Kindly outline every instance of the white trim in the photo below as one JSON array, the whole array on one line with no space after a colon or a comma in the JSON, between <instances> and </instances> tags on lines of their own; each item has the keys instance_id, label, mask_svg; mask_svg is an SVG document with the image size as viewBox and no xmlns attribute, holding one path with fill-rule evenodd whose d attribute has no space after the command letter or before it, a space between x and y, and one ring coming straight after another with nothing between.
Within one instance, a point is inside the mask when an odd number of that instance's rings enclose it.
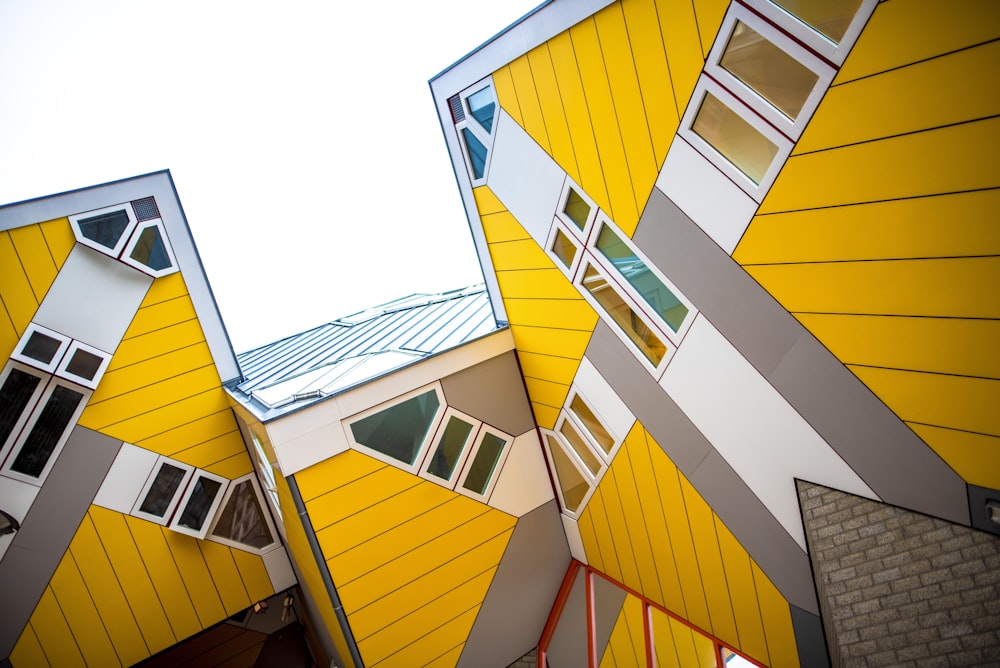
<instances>
[{"instance_id":1,"label":"white trim","mask_svg":"<svg viewBox=\"0 0 1000 668\"><path fill-rule=\"evenodd\" d=\"M486 183L493 153L492 148L499 120L500 107L492 77L492 75L478 81L459 93L460 100L465 117L462 121L453 122L459 145L465 161L470 181L473 187L477 187ZM489 90L494 104L494 118L489 132L472 116L468 103L468 97L483 90ZM466 129L482 144L486 151L483 168L483 173L481 177L476 177L473 167L469 148L461 132Z\"/></svg>"},{"instance_id":2,"label":"white trim","mask_svg":"<svg viewBox=\"0 0 1000 668\"><path fill-rule=\"evenodd\" d=\"M833 41L791 13L771 2L759 0L747 0L751 6L777 25L801 41L807 46L839 66L843 64L849 52L880 0L863 0L848 28L839 43Z\"/></svg>"},{"instance_id":3,"label":"white trim","mask_svg":"<svg viewBox=\"0 0 1000 668\"><path fill-rule=\"evenodd\" d=\"M138 223L119 258L124 263L140 271L156 278L174 273L179 270L177 262L164 225L161 219L157 218ZM155 269L131 257L143 231L149 228L158 228L161 240L169 261L169 266L163 269Z\"/></svg>"},{"instance_id":4,"label":"white trim","mask_svg":"<svg viewBox=\"0 0 1000 668\"><path fill-rule=\"evenodd\" d=\"M62 361L55 372L58 375L71 381L92 389L96 389L103 375L111 360L111 354L77 340L73 340L70 344ZM72 361L74 354L77 350L82 350L102 359L97 370L92 378L87 378L70 372L67 368Z\"/></svg>"},{"instance_id":5,"label":"white trim","mask_svg":"<svg viewBox=\"0 0 1000 668\"><path fill-rule=\"evenodd\" d=\"M459 493L472 498L488 501L499 478L509 453L513 445L514 438L508 434L483 423L476 436L472 447L468 451L461 473L454 488ZM481 449L484 440L487 435L491 435L505 442L488 476L486 485L481 494L464 486L477 456Z\"/></svg>"},{"instance_id":6,"label":"white trim","mask_svg":"<svg viewBox=\"0 0 1000 668\"><path fill-rule=\"evenodd\" d=\"M598 215L599 208L595 201L586 193L584 189L573 181L567 173L555 214L555 218L566 226L571 234L577 238L582 244L586 244L588 238L594 226L595 221ZM565 210L571 190L576 192L589 206L590 210L582 228L566 214Z\"/></svg>"},{"instance_id":7,"label":"white trim","mask_svg":"<svg viewBox=\"0 0 1000 668\"><path fill-rule=\"evenodd\" d=\"M617 436L608 425L608 421L600 415L595 403L589 400L580 390L575 382L571 387L566 399L561 415L565 416L574 424L584 437L589 440L598 458L609 466L622 444L624 439ZM579 397L583 403L587 406L612 440L611 448L606 453L591 431L587 428L582 419L571 407L573 397Z\"/></svg>"},{"instance_id":8,"label":"white trim","mask_svg":"<svg viewBox=\"0 0 1000 668\"><path fill-rule=\"evenodd\" d=\"M586 467L576 455L572 447L565 443L560 434L547 429L540 428L541 439L547 462L556 484L554 485L562 514L575 519L582 513L594 492L599 480L590 475ZM563 486L558 474L558 470L555 464L550 445L551 442L555 442L569 461L576 469L588 486L587 490L575 510L568 509L563 492Z\"/></svg>"},{"instance_id":9,"label":"white trim","mask_svg":"<svg viewBox=\"0 0 1000 668\"><path fill-rule=\"evenodd\" d=\"M203 470L198 469L189 482L169 524L169 528L174 531L201 539L205 537L211 525L225 495L230 481L222 477ZM220 483L220 487L206 513L205 518L200 528L196 529L178 524L195 489L198 478L204 478Z\"/></svg>"},{"instance_id":10,"label":"white trim","mask_svg":"<svg viewBox=\"0 0 1000 668\"><path fill-rule=\"evenodd\" d=\"M263 497L259 484L254 473L250 473L235 479L230 482L225 492L223 500L219 505L211 521L211 523L205 539L258 555L262 555L274 549L278 541L278 534L267 510L267 503ZM237 487L245 482L249 483L251 488L257 499L262 516L271 538L271 542L259 548L214 534L223 511L230 500Z\"/></svg>"},{"instance_id":11,"label":"white trim","mask_svg":"<svg viewBox=\"0 0 1000 668\"><path fill-rule=\"evenodd\" d=\"M19 361L50 374L54 374L72 341L70 337L37 324L31 321L27 326L10 359ZM24 354L23 349L29 341L32 334L36 332L61 342L51 361L47 363Z\"/></svg>"},{"instance_id":12,"label":"white trim","mask_svg":"<svg viewBox=\"0 0 1000 668\"><path fill-rule=\"evenodd\" d=\"M573 281L579 269L583 255L584 243L575 236L567 231L561 220L556 220L551 227L549 235L545 243L544 249L558 269L563 272L570 281ZM557 255L553 249L556 238L556 234L561 233L576 249L573 259L569 267L565 265L563 259Z\"/></svg>"},{"instance_id":13,"label":"white trim","mask_svg":"<svg viewBox=\"0 0 1000 668\"><path fill-rule=\"evenodd\" d=\"M129 201L77 214L70 215L69 220L77 241L106 255L117 258L120 254L136 228L137 219ZM123 211L127 214L128 223L113 247L110 248L90 239L84 235L80 227L80 221L113 212Z\"/></svg>"},{"instance_id":14,"label":"white trim","mask_svg":"<svg viewBox=\"0 0 1000 668\"><path fill-rule=\"evenodd\" d=\"M20 415L15 421L7 438L4 442L0 442L0 465L5 461L14 444L19 438L21 433L37 405L39 399L45 390L50 377L34 368L12 360L8 363L0 374L0 387L1 389L14 369L38 379L38 383L26 403Z\"/></svg>"},{"instance_id":15,"label":"white trim","mask_svg":"<svg viewBox=\"0 0 1000 668\"><path fill-rule=\"evenodd\" d=\"M559 414L553 431L560 436L562 441L576 457L578 463L582 464L588 475L595 480L600 478L607 467L608 462L604 458L603 453L590 436L589 431L582 427L580 423L569 416L569 411L563 409ZM563 429L566 424L582 439L583 445L594 459L598 470L592 471L578 451L573 446Z\"/></svg>"},{"instance_id":16,"label":"white trim","mask_svg":"<svg viewBox=\"0 0 1000 668\"><path fill-rule=\"evenodd\" d=\"M182 496L185 492L196 470L193 466L160 455L155 462L132 507L130 514L136 517L166 526L172 519ZM142 511L141 507L145 501L163 465L169 465L182 470L184 474L167 505L165 513L161 516Z\"/></svg>"},{"instance_id":17,"label":"white trim","mask_svg":"<svg viewBox=\"0 0 1000 668\"><path fill-rule=\"evenodd\" d=\"M441 485L454 489L471 451L470 443L474 442L482 425L481 421L451 407L447 407L438 424L434 434L430 440L431 444L426 450L423 456L419 476ZM462 446L458 459L455 463L449 478L441 478L429 472L433 457L443 437L451 417L454 417L469 425L471 429Z\"/></svg>"}]
</instances>

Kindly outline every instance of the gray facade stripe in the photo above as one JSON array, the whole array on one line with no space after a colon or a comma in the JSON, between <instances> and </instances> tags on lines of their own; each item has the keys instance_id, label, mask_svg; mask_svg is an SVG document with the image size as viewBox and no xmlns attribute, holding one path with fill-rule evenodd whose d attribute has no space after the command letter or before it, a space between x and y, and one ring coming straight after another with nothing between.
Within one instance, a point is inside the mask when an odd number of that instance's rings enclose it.
<instances>
[{"instance_id":1,"label":"gray facade stripe","mask_svg":"<svg viewBox=\"0 0 1000 668\"><path fill-rule=\"evenodd\" d=\"M635 357L603 321L599 321L586 352L586 357L619 395L661 448L712 508L788 601L818 614L818 605L807 555L663 389L657 385Z\"/></svg>"},{"instance_id":2,"label":"gray facade stripe","mask_svg":"<svg viewBox=\"0 0 1000 668\"><path fill-rule=\"evenodd\" d=\"M659 190L654 188L632 240L678 287L710 321L875 492L887 502L960 523L970 523L964 481L807 330Z\"/></svg>"},{"instance_id":3,"label":"gray facade stripe","mask_svg":"<svg viewBox=\"0 0 1000 668\"><path fill-rule=\"evenodd\" d=\"M0 608L0 658L9 656L77 531L122 445L120 441L91 430L77 426L57 459L0 564L0 591L4 592L4 603Z\"/></svg>"},{"instance_id":4,"label":"gray facade stripe","mask_svg":"<svg viewBox=\"0 0 1000 668\"><path fill-rule=\"evenodd\" d=\"M536 646L571 560L556 502L553 500L519 518L467 639L458 664L459 668L475 668L488 665L509 665ZM499 628L505 629L503 634L496 633Z\"/></svg>"},{"instance_id":5,"label":"gray facade stripe","mask_svg":"<svg viewBox=\"0 0 1000 668\"><path fill-rule=\"evenodd\" d=\"M793 629L796 640L799 662L802 667L817 668L827 667L831 665L822 622L819 616L805 611L792 604L791 614Z\"/></svg>"},{"instance_id":6,"label":"gray facade stripe","mask_svg":"<svg viewBox=\"0 0 1000 668\"><path fill-rule=\"evenodd\" d=\"M513 436L517 436L535 428L534 418L525 394L523 383L516 357L512 350L501 355L441 379L441 382L448 405L457 409Z\"/></svg>"}]
</instances>

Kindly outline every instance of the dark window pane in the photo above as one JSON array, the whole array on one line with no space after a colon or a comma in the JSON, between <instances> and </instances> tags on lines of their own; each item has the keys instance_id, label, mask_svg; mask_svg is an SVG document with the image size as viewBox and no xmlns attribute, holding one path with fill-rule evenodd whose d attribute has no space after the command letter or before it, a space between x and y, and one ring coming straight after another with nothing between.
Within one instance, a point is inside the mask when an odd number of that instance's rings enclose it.
<instances>
[{"instance_id":1,"label":"dark window pane","mask_svg":"<svg viewBox=\"0 0 1000 668\"><path fill-rule=\"evenodd\" d=\"M28 437L11 466L11 470L37 478L45 467L60 438L68 427L73 415L83 398L82 394L71 389L57 385L35 423Z\"/></svg>"},{"instance_id":2,"label":"dark window pane","mask_svg":"<svg viewBox=\"0 0 1000 668\"><path fill-rule=\"evenodd\" d=\"M351 429L356 442L410 465L414 463L420 447L426 438L439 407L439 402L435 391L430 391L392 406L353 423Z\"/></svg>"},{"instance_id":3,"label":"dark window pane","mask_svg":"<svg viewBox=\"0 0 1000 668\"><path fill-rule=\"evenodd\" d=\"M475 179L483 178L485 172L485 168L487 153L487 148L466 128L462 128L462 134L466 144L472 166Z\"/></svg>"},{"instance_id":4,"label":"dark window pane","mask_svg":"<svg viewBox=\"0 0 1000 668\"><path fill-rule=\"evenodd\" d=\"M224 538L256 548L262 548L274 542L269 530L257 496L248 480L237 485L219 516L213 535Z\"/></svg>"},{"instance_id":5,"label":"dark window pane","mask_svg":"<svg viewBox=\"0 0 1000 668\"><path fill-rule=\"evenodd\" d=\"M193 484L194 488L181 514L178 525L197 531L201 530L211 506L221 489L221 482L198 475Z\"/></svg>"},{"instance_id":6,"label":"dark window pane","mask_svg":"<svg viewBox=\"0 0 1000 668\"><path fill-rule=\"evenodd\" d=\"M113 249L130 223L125 209L79 220L78 224L82 234L86 238L108 248Z\"/></svg>"},{"instance_id":7,"label":"dark window pane","mask_svg":"<svg viewBox=\"0 0 1000 668\"><path fill-rule=\"evenodd\" d=\"M103 358L87 351L81 349L77 349L67 365L66 371L81 378L85 378L91 381L95 377L103 361Z\"/></svg>"},{"instance_id":8,"label":"dark window pane","mask_svg":"<svg viewBox=\"0 0 1000 668\"><path fill-rule=\"evenodd\" d=\"M150 226L141 231L137 242L130 255L131 258L157 271L163 270L172 266L159 228L155 226Z\"/></svg>"},{"instance_id":9,"label":"dark window pane","mask_svg":"<svg viewBox=\"0 0 1000 668\"><path fill-rule=\"evenodd\" d=\"M472 425L456 417L451 417L432 457L427 472L445 480L450 480L457 462L460 458L472 429Z\"/></svg>"},{"instance_id":10,"label":"dark window pane","mask_svg":"<svg viewBox=\"0 0 1000 668\"><path fill-rule=\"evenodd\" d=\"M59 340L38 331L33 331L22 349L21 353L25 356L38 361L46 365L52 362L62 342Z\"/></svg>"},{"instance_id":11,"label":"dark window pane","mask_svg":"<svg viewBox=\"0 0 1000 668\"><path fill-rule=\"evenodd\" d=\"M469 96L467 100L471 114L486 131L492 133L495 109L495 104L493 97L489 88L485 88Z\"/></svg>"},{"instance_id":12,"label":"dark window pane","mask_svg":"<svg viewBox=\"0 0 1000 668\"><path fill-rule=\"evenodd\" d=\"M185 470L164 462L158 472L139 510L158 517L163 517L176 493L178 488L184 477Z\"/></svg>"},{"instance_id":13,"label":"dark window pane","mask_svg":"<svg viewBox=\"0 0 1000 668\"><path fill-rule=\"evenodd\" d=\"M506 441L490 433L486 433L471 465L463 487L478 494L483 494L489 483Z\"/></svg>"},{"instance_id":14,"label":"dark window pane","mask_svg":"<svg viewBox=\"0 0 1000 668\"><path fill-rule=\"evenodd\" d=\"M39 378L16 369L12 368L0 391L0 447L4 444L10 436L14 426L26 408L31 397L40 382Z\"/></svg>"}]
</instances>

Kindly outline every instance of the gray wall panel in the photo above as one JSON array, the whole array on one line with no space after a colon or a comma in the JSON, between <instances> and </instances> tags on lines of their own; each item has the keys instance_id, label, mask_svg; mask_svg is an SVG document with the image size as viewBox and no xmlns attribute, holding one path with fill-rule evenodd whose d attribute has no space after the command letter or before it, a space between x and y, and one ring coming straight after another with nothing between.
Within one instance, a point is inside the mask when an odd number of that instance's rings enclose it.
<instances>
[{"instance_id":1,"label":"gray wall panel","mask_svg":"<svg viewBox=\"0 0 1000 668\"><path fill-rule=\"evenodd\" d=\"M548 663L553 666L588 666L587 651L585 569L580 568L574 581L571 591L550 641L547 653Z\"/></svg>"},{"instance_id":2,"label":"gray wall panel","mask_svg":"<svg viewBox=\"0 0 1000 668\"><path fill-rule=\"evenodd\" d=\"M659 190L654 189L633 238L637 245L679 287L694 304L883 500L951 520L968 524L964 484L956 474L794 318Z\"/></svg>"},{"instance_id":3,"label":"gray wall panel","mask_svg":"<svg viewBox=\"0 0 1000 668\"><path fill-rule=\"evenodd\" d=\"M0 606L0 658L9 655L64 554L121 447L121 442L85 428L76 426L62 451L0 564L0 591L4 592L4 605Z\"/></svg>"},{"instance_id":4,"label":"gray wall panel","mask_svg":"<svg viewBox=\"0 0 1000 668\"><path fill-rule=\"evenodd\" d=\"M803 668L810 667L822 668L831 665L822 623L820 617L791 605L791 611L792 621L800 663Z\"/></svg>"},{"instance_id":5,"label":"gray wall panel","mask_svg":"<svg viewBox=\"0 0 1000 668\"><path fill-rule=\"evenodd\" d=\"M553 500L521 517L510 539L464 648L458 665L473 668L488 665L508 665L536 646L571 559L557 506Z\"/></svg>"},{"instance_id":6,"label":"gray wall panel","mask_svg":"<svg viewBox=\"0 0 1000 668\"><path fill-rule=\"evenodd\" d=\"M448 404L453 407L512 435L517 436L535 428L534 418L529 404L515 353L510 351L440 380Z\"/></svg>"}]
</instances>

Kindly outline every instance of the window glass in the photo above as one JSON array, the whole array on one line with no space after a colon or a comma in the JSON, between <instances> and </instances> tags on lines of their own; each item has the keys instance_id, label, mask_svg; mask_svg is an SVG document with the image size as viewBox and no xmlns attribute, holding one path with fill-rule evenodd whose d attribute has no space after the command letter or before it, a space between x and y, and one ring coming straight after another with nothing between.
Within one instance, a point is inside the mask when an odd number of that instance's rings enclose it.
<instances>
[{"instance_id":1,"label":"window glass","mask_svg":"<svg viewBox=\"0 0 1000 668\"><path fill-rule=\"evenodd\" d=\"M130 255L132 259L145 265L156 271L161 271L172 266L159 226L151 225L141 230L138 239Z\"/></svg>"},{"instance_id":2,"label":"window glass","mask_svg":"<svg viewBox=\"0 0 1000 668\"><path fill-rule=\"evenodd\" d=\"M688 308L677 297L636 255L618 236L611 227L605 224L600 231L596 246L626 280L661 317L674 332L678 331L688 313Z\"/></svg>"},{"instance_id":3,"label":"window glass","mask_svg":"<svg viewBox=\"0 0 1000 668\"><path fill-rule=\"evenodd\" d=\"M570 405L572 411L577 417L606 454L610 454L611 449L614 444L614 440L581 397L577 394L573 398Z\"/></svg>"},{"instance_id":4,"label":"window glass","mask_svg":"<svg viewBox=\"0 0 1000 668\"><path fill-rule=\"evenodd\" d=\"M22 371L16 368L11 368L9 374L0 388L0 448L6 442L15 426L29 403L40 382L40 378Z\"/></svg>"},{"instance_id":5,"label":"window glass","mask_svg":"<svg viewBox=\"0 0 1000 668\"><path fill-rule=\"evenodd\" d=\"M576 511L589 490L589 484L574 465L558 440L549 434L545 434L566 510L572 512Z\"/></svg>"},{"instance_id":6,"label":"window glass","mask_svg":"<svg viewBox=\"0 0 1000 668\"><path fill-rule=\"evenodd\" d=\"M45 365L52 363L56 354L62 345L61 341L36 330L31 332L30 336L21 351L22 355L38 361Z\"/></svg>"},{"instance_id":7,"label":"window glass","mask_svg":"<svg viewBox=\"0 0 1000 668\"><path fill-rule=\"evenodd\" d=\"M222 488L222 484L218 481L200 475L195 478L192 491L178 521L178 525L199 532L204 524L211 506Z\"/></svg>"},{"instance_id":8,"label":"window glass","mask_svg":"<svg viewBox=\"0 0 1000 668\"><path fill-rule=\"evenodd\" d=\"M105 359L88 351L78 348L74 352L69 362L66 366L67 372L76 376L90 380L94 379L104 360Z\"/></svg>"},{"instance_id":9,"label":"window glass","mask_svg":"<svg viewBox=\"0 0 1000 668\"><path fill-rule=\"evenodd\" d=\"M843 38L849 26L861 4L863 0L770 0L775 4L783 8L834 42L839 43Z\"/></svg>"},{"instance_id":10,"label":"window glass","mask_svg":"<svg viewBox=\"0 0 1000 668\"><path fill-rule=\"evenodd\" d=\"M552 251L568 269L571 267L576 255L577 247L560 229L556 228L555 235L552 246Z\"/></svg>"},{"instance_id":11,"label":"window glass","mask_svg":"<svg viewBox=\"0 0 1000 668\"><path fill-rule=\"evenodd\" d=\"M492 133L495 110L495 103L490 88L486 87L474 93L467 98L470 113L476 120L488 133Z\"/></svg>"},{"instance_id":12,"label":"window glass","mask_svg":"<svg viewBox=\"0 0 1000 668\"><path fill-rule=\"evenodd\" d=\"M257 495L249 479L237 484L219 515L219 519L212 531L212 535L257 548L262 548L274 542Z\"/></svg>"},{"instance_id":13,"label":"window glass","mask_svg":"<svg viewBox=\"0 0 1000 668\"><path fill-rule=\"evenodd\" d=\"M569 219L581 230L583 230L590 215L591 207L576 190L570 188L565 207L564 212Z\"/></svg>"},{"instance_id":14,"label":"window glass","mask_svg":"<svg viewBox=\"0 0 1000 668\"><path fill-rule=\"evenodd\" d=\"M427 472L445 480L450 480L472 430L472 425L454 416L451 416L431 457Z\"/></svg>"},{"instance_id":15,"label":"window glass","mask_svg":"<svg viewBox=\"0 0 1000 668\"><path fill-rule=\"evenodd\" d=\"M81 234L86 238L110 249L114 249L123 234L129 225L129 218L125 210L118 210L79 220L78 224Z\"/></svg>"},{"instance_id":16,"label":"window glass","mask_svg":"<svg viewBox=\"0 0 1000 668\"><path fill-rule=\"evenodd\" d=\"M164 516L176 494L181 483L185 476L186 471L168 463L163 463L158 471L154 480L139 509L142 512L159 517Z\"/></svg>"},{"instance_id":17,"label":"window glass","mask_svg":"<svg viewBox=\"0 0 1000 668\"><path fill-rule=\"evenodd\" d=\"M778 151L778 147L735 112L710 93L706 93L692 127L693 131L700 136L755 183L759 185Z\"/></svg>"},{"instance_id":18,"label":"window glass","mask_svg":"<svg viewBox=\"0 0 1000 668\"><path fill-rule=\"evenodd\" d=\"M484 178L487 153L486 147L477 139L473 133L466 128L462 128L461 132L466 145L472 166L475 180Z\"/></svg>"},{"instance_id":19,"label":"window glass","mask_svg":"<svg viewBox=\"0 0 1000 668\"><path fill-rule=\"evenodd\" d=\"M744 23L738 20L719 64L794 121L818 81L818 75Z\"/></svg>"},{"instance_id":20,"label":"window glass","mask_svg":"<svg viewBox=\"0 0 1000 668\"><path fill-rule=\"evenodd\" d=\"M644 322L611 286L600 273L591 266L587 266L582 283L584 288L590 293L613 320L654 366L659 365L666 353L666 347Z\"/></svg>"},{"instance_id":21,"label":"window glass","mask_svg":"<svg viewBox=\"0 0 1000 668\"><path fill-rule=\"evenodd\" d=\"M496 465L507 440L488 432L484 436L469 469L462 487L478 494L483 494L488 486Z\"/></svg>"},{"instance_id":22,"label":"window glass","mask_svg":"<svg viewBox=\"0 0 1000 668\"><path fill-rule=\"evenodd\" d=\"M600 469L601 465L597 458L592 451L583 438L572 425L569 421L563 420L561 425L559 431L577 454L585 465L590 471L592 475L596 476Z\"/></svg>"},{"instance_id":23,"label":"window glass","mask_svg":"<svg viewBox=\"0 0 1000 668\"><path fill-rule=\"evenodd\" d=\"M440 405L436 392L431 390L354 422L350 427L356 442L412 466L415 461L420 448L427 436Z\"/></svg>"},{"instance_id":24,"label":"window glass","mask_svg":"<svg viewBox=\"0 0 1000 668\"><path fill-rule=\"evenodd\" d=\"M56 385L48 400L31 429L31 431L10 467L12 471L28 476L39 478L83 398L81 393L61 385Z\"/></svg>"}]
</instances>

